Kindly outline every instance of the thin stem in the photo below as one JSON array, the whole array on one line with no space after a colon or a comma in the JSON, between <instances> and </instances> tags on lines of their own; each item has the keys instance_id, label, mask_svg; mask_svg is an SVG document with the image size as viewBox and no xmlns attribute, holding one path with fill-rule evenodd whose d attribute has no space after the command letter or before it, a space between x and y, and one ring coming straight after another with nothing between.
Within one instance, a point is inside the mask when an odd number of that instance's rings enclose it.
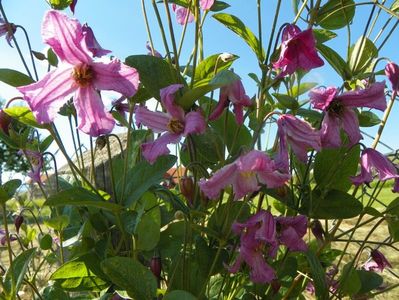
<instances>
[{"instance_id":1,"label":"thin stem","mask_svg":"<svg viewBox=\"0 0 399 300\"><path fill-rule=\"evenodd\" d=\"M397 96L397 91L394 90L392 94L391 98L386 110L385 109L384 115L379 126L378 131L373 142L372 147L374 149L376 148L380 140L387 121L389 117L391 111L395 102L396 94Z\"/></svg>"},{"instance_id":2,"label":"thin stem","mask_svg":"<svg viewBox=\"0 0 399 300\"><path fill-rule=\"evenodd\" d=\"M106 137L106 142L108 157L109 168L111 183L112 190L113 196L115 200L115 203L118 203L117 198L116 190L115 185L115 180L113 170L112 156L111 151L109 139L109 136Z\"/></svg>"},{"instance_id":3,"label":"thin stem","mask_svg":"<svg viewBox=\"0 0 399 300\"><path fill-rule=\"evenodd\" d=\"M158 8L156 3L155 0L152 0L152 4L154 11L156 15L157 20L160 30L166 53L167 57L168 57L169 61L172 61L170 54L170 52L164 29L164 28L161 17L160 16Z\"/></svg>"},{"instance_id":4,"label":"thin stem","mask_svg":"<svg viewBox=\"0 0 399 300\"><path fill-rule=\"evenodd\" d=\"M13 260L11 247L8 224L6 212L6 207L5 203L2 204L3 216L3 222L5 233L7 248L9 259L9 264L11 265ZM12 276L12 277L14 281L14 276Z\"/></svg>"},{"instance_id":5,"label":"thin stem","mask_svg":"<svg viewBox=\"0 0 399 300\"><path fill-rule=\"evenodd\" d=\"M176 43L173 26L173 23L172 23L168 0L164 0L163 2L164 2L167 18L169 29L174 55L174 59L173 63L175 64L178 74L180 74L178 56L178 52L177 48Z\"/></svg>"},{"instance_id":6,"label":"thin stem","mask_svg":"<svg viewBox=\"0 0 399 300\"><path fill-rule=\"evenodd\" d=\"M195 81L195 75L197 63L198 49L199 30L200 24L199 8L199 4L198 0L195 0L194 3L194 11L195 21L195 30L194 47L193 62L192 79L191 84L191 88L193 88Z\"/></svg>"},{"instance_id":7,"label":"thin stem","mask_svg":"<svg viewBox=\"0 0 399 300\"><path fill-rule=\"evenodd\" d=\"M37 82L38 80L38 76L35 61L33 56L32 49L29 37L27 33L27 32L24 27L20 25L16 25L16 28L20 28L23 31L26 38L28 47L30 54L31 59L34 72L36 80Z\"/></svg>"},{"instance_id":8,"label":"thin stem","mask_svg":"<svg viewBox=\"0 0 399 300\"><path fill-rule=\"evenodd\" d=\"M142 12L144 19L147 33L151 48L152 55L154 56L155 54L155 50L152 38L151 31L149 25L146 9L145 5L145 1L143 0L141 0Z\"/></svg>"}]
</instances>

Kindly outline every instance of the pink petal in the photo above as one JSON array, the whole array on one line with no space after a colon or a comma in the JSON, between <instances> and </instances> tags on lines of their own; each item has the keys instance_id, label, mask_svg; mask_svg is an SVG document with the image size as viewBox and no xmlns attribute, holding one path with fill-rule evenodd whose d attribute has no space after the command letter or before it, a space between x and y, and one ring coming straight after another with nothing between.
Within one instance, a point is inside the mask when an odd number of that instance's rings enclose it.
<instances>
[{"instance_id":1,"label":"pink petal","mask_svg":"<svg viewBox=\"0 0 399 300\"><path fill-rule=\"evenodd\" d=\"M289 156L287 143L283 128L278 128L278 139L279 137L278 151L275 158L275 165L278 170L280 170L285 173L289 173Z\"/></svg>"},{"instance_id":2,"label":"pink petal","mask_svg":"<svg viewBox=\"0 0 399 300\"><path fill-rule=\"evenodd\" d=\"M364 183L368 183L372 181L373 179L371 171L371 166L370 157L367 155L362 155L360 161L361 168L361 172L359 175L350 177L351 182L355 185L357 186Z\"/></svg>"},{"instance_id":3,"label":"pink petal","mask_svg":"<svg viewBox=\"0 0 399 300\"><path fill-rule=\"evenodd\" d=\"M76 88L75 81L71 78L72 68L59 68L51 72L47 73L43 79L39 81L26 86L16 88L23 94L25 99L28 103L38 122L42 124L52 122L59 110L66 101L65 97L71 94Z\"/></svg>"},{"instance_id":4,"label":"pink petal","mask_svg":"<svg viewBox=\"0 0 399 300\"><path fill-rule=\"evenodd\" d=\"M324 147L329 147L333 148L340 147L341 145L341 141L340 130L341 126L340 123L340 119L334 116L329 116L331 115L327 112L324 116L320 132L322 145Z\"/></svg>"},{"instance_id":5,"label":"pink petal","mask_svg":"<svg viewBox=\"0 0 399 300\"><path fill-rule=\"evenodd\" d=\"M113 51L107 50L102 48L96 39L93 31L89 25L85 24L82 27L83 34L84 36L84 40L83 40L86 44L87 49L91 52L92 52L93 57L100 57L107 54L111 53Z\"/></svg>"},{"instance_id":6,"label":"pink petal","mask_svg":"<svg viewBox=\"0 0 399 300\"><path fill-rule=\"evenodd\" d=\"M169 133L169 132L164 134L157 139L153 142L146 143L142 144L141 149L142 147L142 154L145 159L151 164L153 164L159 156L166 155L170 153L170 151L167 146L167 145L172 143L174 144L178 143L181 138L181 134L177 134Z\"/></svg>"},{"instance_id":7,"label":"pink petal","mask_svg":"<svg viewBox=\"0 0 399 300\"><path fill-rule=\"evenodd\" d=\"M170 115L174 118L179 119L177 120L183 121L184 117L184 110L179 106L175 103L175 93L183 87L183 85L181 84L173 84L171 85L161 89L160 92L161 101Z\"/></svg>"},{"instance_id":8,"label":"pink petal","mask_svg":"<svg viewBox=\"0 0 399 300\"><path fill-rule=\"evenodd\" d=\"M255 150L253 150L242 156L237 160L237 165L240 173L241 172L266 171L269 170L271 171L272 169L271 165L273 165L272 161L267 155L267 154L261 151Z\"/></svg>"},{"instance_id":9,"label":"pink petal","mask_svg":"<svg viewBox=\"0 0 399 300\"><path fill-rule=\"evenodd\" d=\"M383 181L394 178L398 178L399 176L397 170L394 165L391 161L387 159L387 157L376 150L369 148L365 150L364 149L362 157L363 156L367 156L368 158L369 163L377 170L380 180Z\"/></svg>"},{"instance_id":10,"label":"pink petal","mask_svg":"<svg viewBox=\"0 0 399 300\"><path fill-rule=\"evenodd\" d=\"M126 97L131 97L137 92L139 83L139 75L136 69L130 67L121 63L119 60L115 59L108 63L94 63L91 65L95 74L94 82L93 83L96 88L100 90L110 90L115 91L120 93Z\"/></svg>"},{"instance_id":11,"label":"pink petal","mask_svg":"<svg viewBox=\"0 0 399 300\"><path fill-rule=\"evenodd\" d=\"M349 146L352 146L357 143L363 138L360 132L358 119L356 113L350 108L345 108L345 110L343 114L342 115L342 125L343 129L347 134L349 141Z\"/></svg>"},{"instance_id":12,"label":"pink petal","mask_svg":"<svg viewBox=\"0 0 399 300\"><path fill-rule=\"evenodd\" d=\"M233 183L233 189L235 196L235 200L242 198L246 195L253 192L258 191L260 187L257 180L256 173L254 172L249 172L247 173L243 172L239 172L235 178L235 179Z\"/></svg>"},{"instance_id":13,"label":"pink petal","mask_svg":"<svg viewBox=\"0 0 399 300\"><path fill-rule=\"evenodd\" d=\"M250 279L255 283L261 283L259 284L270 283L275 277L275 272L265 261L264 257L260 251L254 251L253 249L249 249L245 247L240 247L240 254L243 258L247 265L251 267L250 274Z\"/></svg>"},{"instance_id":14,"label":"pink petal","mask_svg":"<svg viewBox=\"0 0 399 300\"><path fill-rule=\"evenodd\" d=\"M189 134L201 134L205 132L206 128L206 124L205 120L203 116L200 112L194 111L190 111L185 117L185 126L183 135L186 136Z\"/></svg>"},{"instance_id":15,"label":"pink petal","mask_svg":"<svg viewBox=\"0 0 399 300\"><path fill-rule=\"evenodd\" d=\"M209 10L213 5L215 1L216 0L200 0L200 6L202 10Z\"/></svg>"},{"instance_id":16,"label":"pink petal","mask_svg":"<svg viewBox=\"0 0 399 300\"><path fill-rule=\"evenodd\" d=\"M184 7L179 6L175 5L174 8L175 14L176 12L176 17L177 23L181 25L185 25L186 23L190 23L194 21L194 16L190 11L190 10Z\"/></svg>"},{"instance_id":17,"label":"pink petal","mask_svg":"<svg viewBox=\"0 0 399 300\"><path fill-rule=\"evenodd\" d=\"M399 66L396 64L392 62L390 62L386 65L385 70L385 74L390 82L392 86L392 90L396 92L398 92L399 88Z\"/></svg>"},{"instance_id":18,"label":"pink petal","mask_svg":"<svg viewBox=\"0 0 399 300\"><path fill-rule=\"evenodd\" d=\"M199 183L199 186L201 190L208 198L212 199L216 199L219 195L220 191L233 182L235 178L237 167L235 163L233 163L225 166L217 171L209 180L201 179Z\"/></svg>"},{"instance_id":19,"label":"pink petal","mask_svg":"<svg viewBox=\"0 0 399 300\"><path fill-rule=\"evenodd\" d=\"M258 174L258 178L261 183L266 185L268 189L269 188L276 188L284 186L286 183L290 178L290 174L286 173L281 173L280 171L276 170L272 172L259 172Z\"/></svg>"},{"instance_id":20,"label":"pink petal","mask_svg":"<svg viewBox=\"0 0 399 300\"><path fill-rule=\"evenodd\" d=\"M91 136L95 137L103 134L107 134L111 132L115 124L115 122L110 113L106 111L103 103L97 91L90 87L82 87L78 88L74 98L74 102L77 113L80 120L79 129Z\"/></svg>"},{"instance_id":21,"label":"pink petal","mask_svg":"<svg viewBox=\"0 0 399 300\"><path fill-rule=\"evenodd\" d=\"M84 37L81 24L75 19L71 19L66 15L57 11L51 10L46 13L42 25L42 35L44 42L50 46L61 60L69 63L73 65L76 65L80 63L89 63L92 61L91 54L87 48L83 45L82 41Z\"/></svg>"},{"instance_id":22,"label":"pink petal","mask_svg":"<svg viewBox=\"0 0 399 300\"><path fill-rule=\"evenodd\" d=\"M222 115L225 108L229 105L228 96L225 89L221 89L220 92L219 100L215 108L208 118L212 121L217 119Z\"/></svg>"},{"instance_id":23,"label":"pink petal","mask_svg":"<svg viewBox=\"0 0 399 300\"><path fill-rule=\"evenodd\" d=\"M314 108L322 110L326 110L327 108L334 99L338 92L338 89L334 87L329 87L325 88L315 88L310 91L309 94L310 99L312 104Z\"/></svg>"},{"instance_id":24,"label":"pink petal","mask_svg":"<svg viewBox=\"0 0 399 300\"><path fill-rule=\"evenodd\" d=\"M297 233L293 227L288 227L282 230L282 231L279 239L281 243L285 245L290 251L305 251L307 250L307 246L305 242L299 237Z\"/></svg>"},{"instance_id":25,"label":"pink petal","mask_svg":"<svg viewBox=\"0 0 399 300\"><path fill-rule=\"evenodd\" d=\"M149 128L155 132L156 133L161 133L169 130L167 126L171 119L171 118L168 114L160 112L154 112L147 109L146 107L138 106L135 110L136 125L140 125L141 124Z\"/></svg>"}]
</instances>

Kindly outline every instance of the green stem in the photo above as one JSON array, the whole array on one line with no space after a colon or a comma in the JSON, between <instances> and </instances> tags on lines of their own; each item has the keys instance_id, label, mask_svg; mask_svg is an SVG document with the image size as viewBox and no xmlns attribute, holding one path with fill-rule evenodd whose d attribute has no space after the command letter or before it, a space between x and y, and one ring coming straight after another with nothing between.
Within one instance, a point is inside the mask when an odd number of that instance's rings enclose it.
<instances>
[{"instance_id":1,"label":"green stem","mask_svg":"<svg viewBox=\"0 0 399 300\"><path fill-rule=\"evenodd\" d=\"M9 234L8 221L7 222L6 208L6 204L4 203L2 204L3 216L3 220L6 240L7 248L9 259L9 265L11 266L13 260L11 246ZM14 281L14 278L13 279Z\"/></svg>"}]
</instances>

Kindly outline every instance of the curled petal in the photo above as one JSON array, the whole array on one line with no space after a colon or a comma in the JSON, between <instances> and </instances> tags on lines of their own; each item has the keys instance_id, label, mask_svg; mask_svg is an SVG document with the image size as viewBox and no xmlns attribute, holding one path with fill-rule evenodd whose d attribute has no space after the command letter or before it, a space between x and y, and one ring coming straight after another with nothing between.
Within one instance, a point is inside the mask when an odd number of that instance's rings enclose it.
<instances>
[{"instance_id":1,"label":"curled petal","mask_svg":"<svg viewBox=\"0 0 399 300\"><path fill-rule=\"evenodd\" d=\"M194 111L188 113L185 117L185 126L183 135L186 136L189 134L193 134L193 133L197 134L201 134L205 132L206 128L206 124L205 120L203 116L200 112Z\"/></svg>"},{"instance_id":2,"label":"curled petal","mask_svg":"<svg viewBox=\"0 0 399 300\"><path fill-rule=\"evenodd\" d=\"M230 184L234 181L237 169L237 165L233 163L225 166L217 171L209 180L201 179L199 183L199 186L201 190L208 198L212 199L216 199L219 195L220 191Z\"/></svg>"},{"instance_id":3,"label":"curled petal","mask_svg":"<svg viewBox=\"0 0 399 300\"><path fill-rule=\"evenodd\" d=\"M250 268L250 279L255 283L261 283L259 284L270 283L275 277L275 272L266 262L261 252L259 251L254 251L253 249L249 249L245 247L240 247L240 254L243 258L246 263Z\"/></svg>"},{"instance_id":4,"label":"curled petal","mask_svg":"<svg viewBox=\"0 0 399 300\"><path fill-rule=\"evenodd\" d=\"M161 100L166 109L170 114L173 117L181 121L184 119L184 110L179 106L175 103L175 94L178 90L182 88L184 86L181 84L174 84L161 89L160 92Z\"/></svg>"},{"instance_id":5,"label":"curled petal","mask_svg":"<svg viewBox=\"0 0 399 300\"><path fill-rule=\"evenodd\" d=\"M164 134L157 139L153 142L146 143L142 144L142 154L145 159L151 164L153 164L159 156L166 155L170 153L170 151L167 146L169 144L174 144L178 143L181 138L181 134L177 134L169 133L169 132Z\"/></svg>"},{"instance_id":6,"label":"curled petal","mask_svg":"<svg viewBox=\"0 0 399 300\"><path fill-rule=\"evenodd\" d=\"M223 113L224 110L229 104L228 98L226 93L221 89L219 100L215 108L209 116L209 120L213 121L214 120L218 119Z\"/></svg>"},{"instance_id":7,"label":"curled petal","mask_svg":"<svg viewBox=\"0 0 399 300\"><path fill-rule=\"evenodd\" d=\"M320 132L321 138L321 142L323 147L329 147L333 148L340 147L341 145L341 141L340 130L341 126L339 118L333 116L328 113L326 113L323 119L321 128Z\"/></svg>"},{"instance_id":8,"label":"curled petal","mask_svg":"<svg viewBox=\"0 0 399 300\"><path fill-rule=\"evenodd\" d=\"M314 108L319 109L325 111L330 104L334 99L338 92L338 89L335 87L329 87L325 88L317 88L313 89L309 92L309 96L312 104Z\"/></svg>"},{"instance_id":9,"label":"curled petal","mask_svg":"<svg viewBox=\"0 0 399 300\"><path fill-rule=\"evenodd\" d=\"M357 143L363 138L360 132L358 119L356 113L350 108L346 108L342 116L342 125L343 129L347 134L349 141L349 146L352 146Z\"/></svg>"},{"instance_id":10,"label":"curled petal","mask_svg":"<svg viewBox=\"0 0 399 300\"><path fill-rule=\"evenodd\" d=\"M287 229L283 230L279 238L280 242L286 246L290 251L305 251L307 250L307 246L305 242L299 237L297 233L293 227L288 227Z\"/></svg>"},{"instance_id":11,"label":"curled petal","mask_svg":"<svg viewBox=\"0 0 399 300\"><path fill-rule=\"evenodd\" d=\"M46 12L42 25L42 35L44 42L50 46L61 60L73 65L76 65L80 63L91 63L91 54L82 42L84 38L81 24L75 19L71 19L66 15L54 10Z\"/></svg>"},{"instance_id":12,"label":"curled petal","mask_svg":"<svg viewBox=\"0 0 399 300\"><path fill-rule=\"evenodd\" d=\"M76 89L76 85L71 76L72 70L69 68L59 68L51 72L47 73L43 79L39 81L26 86L16 88L23 94L25 99L28 103L38 122L42 124L52 122L57 113L65 102L65 97L71 94Z\"/></svg>"},{"instance_id":13,"label":"curled petal","mask_svg":"<svg viewBox=\"0 0 399 300\"><path fill-rule=\"evenodd\" d=\"M391 62L387 64L385 68L385 73L392 86L392 90L396 92L398 92L399 88L399 66L396 64L392 62Z\"/></svg>"},{"instance_id":14,"label":"curled petal","mask_svg":"<svg viewBox=\"0 0 399 300\"><path fill-rule=\"evenodd\" d=\"M259 172L258 174L258 178L261 183L267 186L267 188L276 188L284 186L286 182L290 179L290 174L288 173L281 173L280 171L276 170L275 171L269 172Z\"/></svg>"},{"instance_id":15,"label":"curled petal","mask_svg":"<svg viewBox=\"0 0 399 300\"><path fill-rule=\"evenodd\" d=\"M140 125L141 124L151 129L156 133L161 133L169 130L167 126L171 119L171 118L168 114L160 112L154 112L147 109L146 107L138 106L135 110L136 125Z\"/></svg>"},{"instance_id":16,"label":"curled petal","mask_svg":"<svg viewBox=\"0 0 399 300\"><path fill-rule=\"evenodd\" d=\"M115 59L108 63L92 63L91 67L92 67L95 74L94 82L93 83L96 88L100 90L110 90L115 91L120 93L126 97L131 97L137 92L139 83L139 75L136 69L133 68L121 63L119 60Z\"/></svg>"},{"instance_id":17,"label":"curled petal","mask_svg":"<svg viewBox=\"0 0 399 300\"><path fill-rule=\"evenodd\" d=\"M95 37L94 33L90 26L86 24L82 25L82 29L84 37L84 41L86 44L87 49L91 52L92 52L93 57L100 57L104 55L106 55L112 52L113 51L107 50L102 48Z\"/></svg>"},{"instance_id":18,"label":"curled petal","mask_svg":"<svg viewBox=\"0 0 399 300\"><path fill-rule=\"evenodd\" d=\"M90 87L83 88L79 88L76 93L74 98L74 102L77 113L80 120L79 129L91 136L95 137L100 135L107 134L111 132L115 124L115 122L110 113L106 111L103 103L97 91Z\"/></svg>"}]
</instances>

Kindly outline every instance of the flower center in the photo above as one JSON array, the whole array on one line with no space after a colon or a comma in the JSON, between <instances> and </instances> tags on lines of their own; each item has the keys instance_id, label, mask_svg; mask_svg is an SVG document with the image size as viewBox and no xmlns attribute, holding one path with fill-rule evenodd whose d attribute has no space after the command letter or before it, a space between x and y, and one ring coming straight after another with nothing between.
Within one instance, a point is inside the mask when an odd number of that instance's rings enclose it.
<instances>
[{"instance_id":1,"label":"flower center","mask_svg":"<svg viewBox=\"0 0 399 300\"><path fill-rule=\"evenodd\" d=\"M179 134L183 132L184 130L184 123L177 119L173 118L172 118L167 125L167 129L168 128L170 132L177 134Z\"/></svg>"},{"instance_id":2,"label":"flower center","mask_svg":"<svg viewBox=\"0 0 399 300\"><path fill-rule=\"evenodd\" d=\"M332 114L337 117L342 116L344 110L344 106L341 101L337 100L333 100L327 108L327 111L331 114Z\"/></svg>"},{"instance_id":3,"label":"flower center","mask_svg":"<svg viewBox=\"0 0 399 300\"><path fill-rule=\"evenodd\" d=\"M240 172L240 175L245 178L249 178L254 176L255 174L255 172L253 171L242 171L244 172Z\"/></svg>"},{"instance_id":4,"label":"flower center","mask_svg":"<svg viewBox=\"0 0 399 300\"><path fill-rule=\"evenodd\" d=\"M94 73L90 65L82 64L80 64L74 68L72 76L76 83L81 87L85 87L89 85L92 81L94 77Z\"/></svg>"}]
</instances>

